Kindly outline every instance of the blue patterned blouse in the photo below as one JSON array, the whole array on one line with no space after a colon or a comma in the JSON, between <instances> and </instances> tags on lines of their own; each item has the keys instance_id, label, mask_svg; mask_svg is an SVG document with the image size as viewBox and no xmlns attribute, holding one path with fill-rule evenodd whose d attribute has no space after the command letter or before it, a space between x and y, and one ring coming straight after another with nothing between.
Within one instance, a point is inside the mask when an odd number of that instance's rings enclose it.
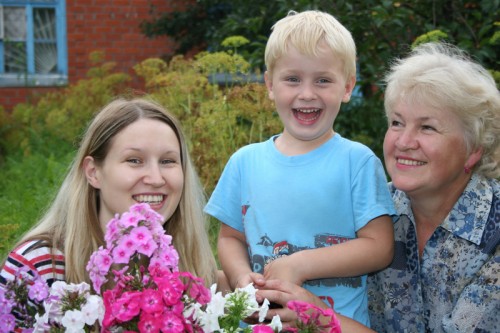
<instances>
[{"instance_id":1,"label":"blue patterned blouse","mask_svg":"<svg viewBox=\"0 0 500 333\"><path fill-rule=\"evenodd\" d=\"M369 277L368 284L371 327L378 332L409 332L413 333L438 332L500 332L500 253L499 249L500 233L500 181L473 175L464 192L440 227L438 227L425 246L422 258L419 261L416 233L409 199L404 192L397 190L390 184L391 192L400 218L395 224L395 257L390 267Z\"/></svg>"}]
</instances>

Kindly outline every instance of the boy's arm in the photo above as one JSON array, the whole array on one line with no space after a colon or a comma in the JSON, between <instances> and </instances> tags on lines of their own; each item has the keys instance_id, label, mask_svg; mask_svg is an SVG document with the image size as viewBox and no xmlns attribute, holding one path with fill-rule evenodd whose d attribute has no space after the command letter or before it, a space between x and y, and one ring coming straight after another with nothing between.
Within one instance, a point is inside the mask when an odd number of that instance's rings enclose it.
<instances>
[{"instance_id":1,"label":"boy's arm","mask_svg":"<svg viewBox=\"0 0 500 333\"><path fill-rule=\"evenodd\" d=\"M246 287L249 283L253 282L251 276L252 271L250 265L245 236L243 233L223 223L222 223L220 228L218 240L218 256L223 270L232 289Z\"/></svg>"},{"instance_id":2,"label":"boy's arm","mask_svg":"<svg viewBox=\"0 0 500 333\"><path fill-rule=\"evenodd\" d=\"M267 279L283 279L300 285L307 280L336 277L347 277L363 275L386 267L392 262L394 245L393 226L391 218L387 215L383 215L372 220L357 232L357 238L340 244L314 249L300 251L288 256L279 258L266 265L263 276Z\"/></svg>"}]
</instances>

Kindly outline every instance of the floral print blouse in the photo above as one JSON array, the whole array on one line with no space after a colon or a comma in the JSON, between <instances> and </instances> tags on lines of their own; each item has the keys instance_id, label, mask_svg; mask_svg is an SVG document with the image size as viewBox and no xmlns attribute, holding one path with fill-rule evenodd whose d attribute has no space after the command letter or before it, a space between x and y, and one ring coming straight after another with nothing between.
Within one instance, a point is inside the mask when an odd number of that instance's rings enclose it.
<instances>
[{"instance_id":1,"label":"floral print blouse","mask_svg":"<svg viewBox=\"0 0 500 333\"><path fill-rule=\"evenodd\" d=\"M499 249L500 233L500 181L473 175L465 190L447 217L436 230L427 243L421 259L419 259L414 219L409 200L405 193L396 189L390 184L391 192L400 218L395 223L395 255L392 263L388 268L369 276L368 283L371 328L380 333L401 332L421 333L432 332L500 332L500 253Z\"/></svg>"}]
</instances>

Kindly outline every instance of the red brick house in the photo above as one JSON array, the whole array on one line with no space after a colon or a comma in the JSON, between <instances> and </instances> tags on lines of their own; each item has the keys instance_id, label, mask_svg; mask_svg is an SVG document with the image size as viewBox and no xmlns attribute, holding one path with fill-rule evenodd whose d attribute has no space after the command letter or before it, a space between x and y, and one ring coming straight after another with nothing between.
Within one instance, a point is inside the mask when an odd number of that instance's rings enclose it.
<instances>
[{"instance_id":1,"label":"red brick house","mask_svg":"<svg viewBox=\"0 0 500 333\"><path fill-rule=\"evenodd\" d=\"M75 82L84 77L90 67L89 54L94 51L104 51L106 61L116 62L117 70L133 74L132 66L147 58L172 56L174 42L166 37L150 39L141 33L139 26L141 20L151 18L152 5L159 12L163 12L186 5L189 1L175 0L171 1L159 0L0 0L0 108L10 111L15 104L33 99L47 91ZM136 88L140 88L140 82L136 78L132 85Z\"/></svg>"}]
</instances>

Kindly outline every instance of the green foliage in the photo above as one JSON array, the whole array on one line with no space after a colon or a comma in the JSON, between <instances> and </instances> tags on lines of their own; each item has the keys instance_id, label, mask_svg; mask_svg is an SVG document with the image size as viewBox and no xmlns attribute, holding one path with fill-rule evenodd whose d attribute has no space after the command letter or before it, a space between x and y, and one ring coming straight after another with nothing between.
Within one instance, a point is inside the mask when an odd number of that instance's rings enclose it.
<instances>
[{"instance_id":1,"label":"green foliage","mask_svg":"<svg viewBox=\"0 0 500 333\"><path fill-rule=\"evenodd\" d=\"M50 201L58 188L66 171L72 156L71 152L58 157L54 154L47 155L36 152L28 156L23 156L20 151L12 155L9 155L1 165L0 190L0 230L0 261L9 249L11 249L18 237L30 228Z\"/></svg>"},{"instance_id":2,"label":"green foliage","mask_svg":"<svg viewBox=\"0 0 500 333\"><path fill-rule=\"evenodd\" d=\"M318 0L242 1L198 0L186 10L180 8L168 13L154 13L151 19L141 25L148 36L170 35L179 43L180 47L177 51L182 53L205 46L211 52L219 51L223 40L229 36L243 36L251 42L238 46L238 53L244 57L254 71L263 71L264 49L273 24L287 14L289 10L303 11L309 9L317 9L331 13L350 30L357 44L359 69L357 86L363 97L362 101L345 105L336 122L336 130L344 136L354 140L359 140L368 145L381 157L383 135L386 125L383 115L382 93L383 89L381 79L392 59L402 56L409 51L412 44L433 40L444 40L463 48L487 68L491 69L497 83L500 84L499 73L492 71L499 68L500 23L497 21L500 4L500 0L429 0L410 2L379 0L334 1Z\"/></svg>"}]
</instances>

